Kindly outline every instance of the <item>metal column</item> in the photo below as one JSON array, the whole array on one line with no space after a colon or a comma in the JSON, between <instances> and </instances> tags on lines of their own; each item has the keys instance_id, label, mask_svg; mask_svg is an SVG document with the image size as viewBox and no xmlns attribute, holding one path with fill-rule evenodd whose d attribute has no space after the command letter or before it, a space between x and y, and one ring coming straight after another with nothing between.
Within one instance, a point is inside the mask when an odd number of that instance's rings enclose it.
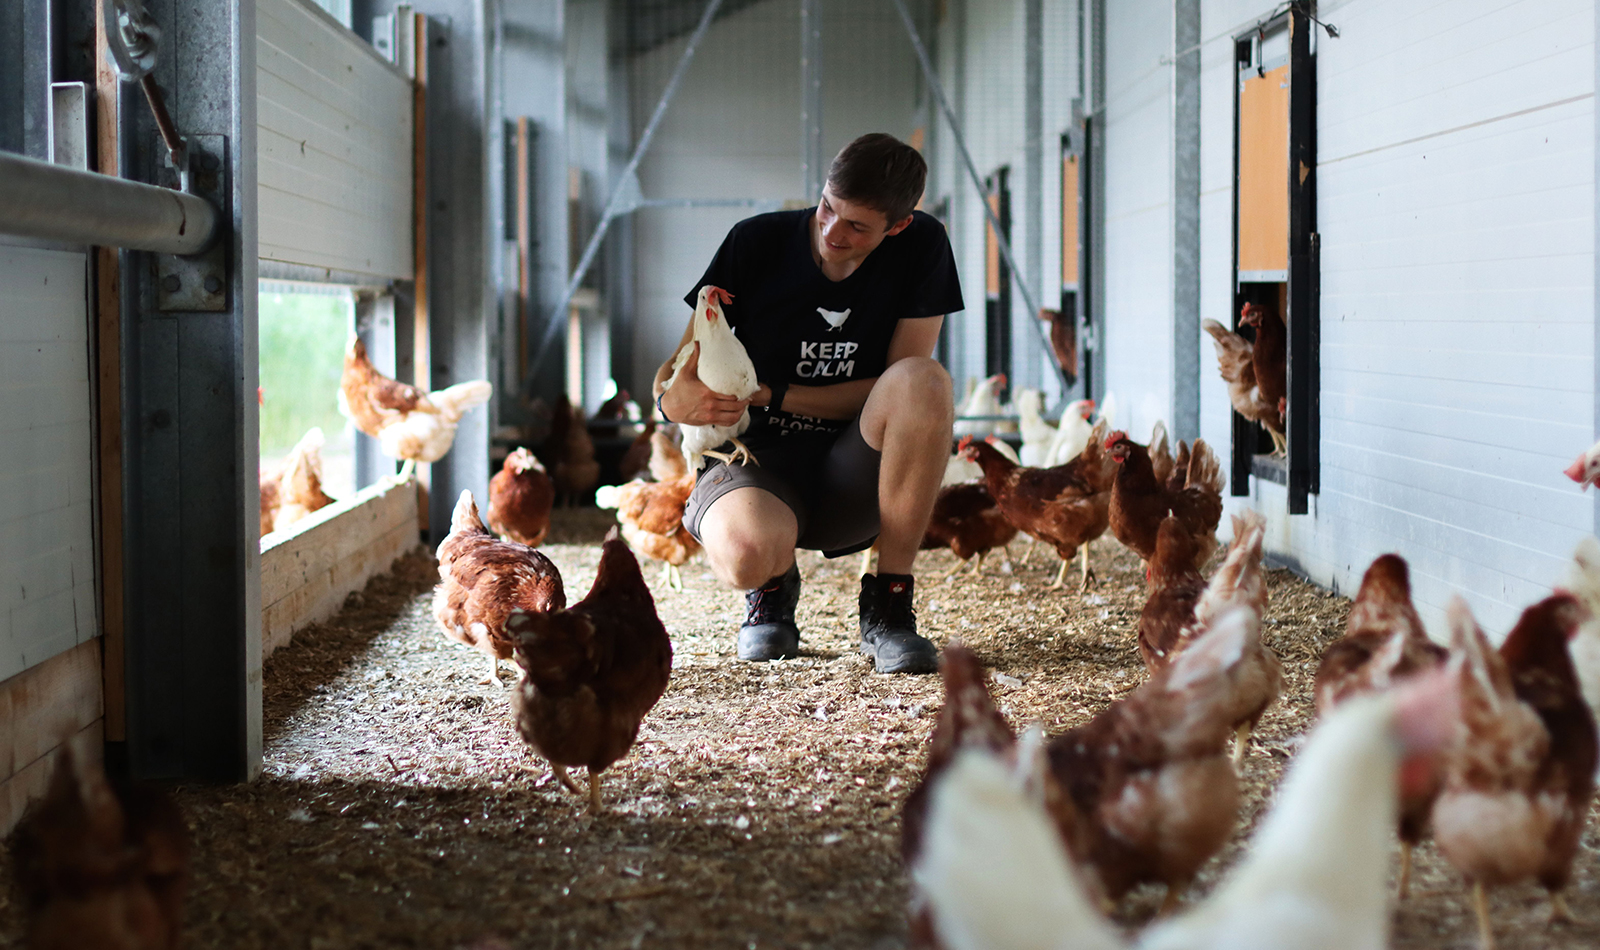
<instances>
[{"instance_id":1,"label":"metal column","mask_svg":"<svg viewBox=\"0 0 1600 950\"><path fill-rule=\"evenodd\" d=\"M222 4L194 0L146 0L164 32L156 73L176 128L189 138L198 191L210 191L219 206L222 277L214 290L192 294L184 268L148 251L122 253L122 414L125 582L127 761L135 776L208 781L244 781L259 772L261 757L261 674L258 521L256 218L256 29L254 0ZM175 184L150 111L125 84L118 118L123 175L147 182Z\"/></svg>"},{"instance_id":2,"label":"metal column","mask_svg":"<svg viewBox=\"0 0 1600 950\"><path fill-rule=\"evenodd\" d=\"M1172 361L1172 437L1190 442L1199 435L1200 259L1200 21L1200 0L1173 0L1173 55L1171 97L1172 147L1171 197L1173 324Z\"/></svg>"},{"instance_id":3,"label":"metal column","mask_svg":"<svg viewBox=\"0 0 1600 950\"><path fill-rule=\"evenodd\" d=\"M1032 280L1035 292L1042 292L1042 259L1044 210L1043 191L1043 0L1025 0L1024 55L1024 147L1023 190L1025 198L1022 209L1023 249L1026 276ZM1037 387L1042 384L1041 360L1053 361L1053 350L1047 344L1040 351L1027 352L1018 366L1021 385ZM1043 330L1039 309L1032 308L1026 313L1012 315L1014 321L1019 317ZM1014 328L1013 339L1023 340L1027 331ZM1065 375L1057 377L1063 395L1067 386Z\"/></svg>"},{"instance_id":4,"label":"metal column","mask_svg":"<svg viewBox=\"0 0 1600 950\"><path fill-rule=\"evenodd\" d=\"M827 170L825 166L827 160L823 153L822 128L821 0L800 0L801 142L802 165L801 169L802 195L813 204L819 201Z\"/></svg>"}]
</instances>

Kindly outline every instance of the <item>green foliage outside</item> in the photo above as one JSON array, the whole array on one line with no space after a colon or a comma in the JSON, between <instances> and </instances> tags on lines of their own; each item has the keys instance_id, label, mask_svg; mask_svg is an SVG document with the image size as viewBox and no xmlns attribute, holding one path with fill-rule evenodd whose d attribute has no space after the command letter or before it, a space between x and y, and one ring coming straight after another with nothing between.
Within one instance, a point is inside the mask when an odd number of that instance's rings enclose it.
<instances>
[{"instance_id":1,"label":"green foliage outside","mask_svg":"<svg viewBox=\"0 0 1600 950\"><path fill-rule=\"evenodd\" d=\"M260 410L260 453L263 460L281 458L312 426L320 426L331 445L339 440L347 422L337 409L337 395L342 370L344 349L352 326L351 300L348 294L262 293L259 299L259 374L264 400Z\"/></svg>"}]
</instances>

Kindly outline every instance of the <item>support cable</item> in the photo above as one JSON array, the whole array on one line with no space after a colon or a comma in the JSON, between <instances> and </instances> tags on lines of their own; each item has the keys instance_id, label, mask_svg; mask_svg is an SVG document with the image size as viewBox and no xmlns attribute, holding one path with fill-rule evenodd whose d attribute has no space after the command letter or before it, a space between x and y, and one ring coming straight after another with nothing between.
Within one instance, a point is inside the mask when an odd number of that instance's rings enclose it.
<instances>
[{"instance_id":1,"label":"support cable","mask_svg":"<svg viewBox=\"0 0 1600 950\"><path fill-rule=\"evenodd\" d=\"M636 169L649 146L669 105L677 92L699 45L722 4L722 0L709 0L706 7L627 164L614 183L600 220L564 290L561 300L551 312L537 350L527 366L531 368L538 367L549 349L558 330L565 325L564 314L592 264L613 219L619 215L618 208L623 194L636 179Z\"/></svg>"}]
</instances>

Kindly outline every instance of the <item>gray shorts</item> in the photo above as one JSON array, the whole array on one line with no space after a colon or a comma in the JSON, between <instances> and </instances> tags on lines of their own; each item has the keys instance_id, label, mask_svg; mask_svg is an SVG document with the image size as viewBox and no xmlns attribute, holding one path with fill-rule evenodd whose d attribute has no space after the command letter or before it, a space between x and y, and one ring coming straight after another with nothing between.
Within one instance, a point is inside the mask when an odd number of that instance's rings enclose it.
<instances>
[{"instance_id":1,"label":"gray shorts","mask_svg":"<svg viewBox=\"0 0 1600 950\"><path fill-rule=\"evenodd\" d=\"M881 454L869 446L862 435L858 417L832 442L797 435L754 450L760 465L729 465L710 458L700 472L684 511L683 524L699 541L701 520L712 505L725 494L737 488L756 487L776 496L795 512L799 531L797 547L837 557L865 550L876 540L879 530L878 485Z\"/></svg>"}]
</instances>

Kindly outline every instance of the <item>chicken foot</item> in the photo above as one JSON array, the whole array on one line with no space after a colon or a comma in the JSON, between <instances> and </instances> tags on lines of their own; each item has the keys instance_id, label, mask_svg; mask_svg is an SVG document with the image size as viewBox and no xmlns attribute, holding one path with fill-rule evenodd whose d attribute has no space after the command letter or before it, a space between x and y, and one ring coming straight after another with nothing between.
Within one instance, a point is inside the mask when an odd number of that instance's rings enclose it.
<instances>
[{"instance_id":1,"label":"chicken foot","mask_svg":"<svg viewBox=\"0 0 1600 950\"><path fill-rule=\"evenodd\" d=\"M1272 439L1274 446L1272 457L1279 458L1286 457L1287 449L1286 436L1269 428L1267 431Z\"/></svg>"},{"instance_id":2,"label":"chicken foot","mask_svg":"<svg viewBox=\"0 0 1600 950\"><path fill-rule=\"evenodd\" d=\"M1027 546L1023 555L1019 562L1019 566L1026 567L1030 560L1037 540L1029 534Z\"/></svg>"},{"instance_id":3,"label":"chicken foot","mask_svg":"<svg viewBox=\"0 0 1600 950\"><path fill-rule=\"evenodd\" d=\"M1396 896L1398 901L1403 901L1408 897L1410 876L1412 867L1412 856L1413 846L1408 842L1401 840L1400 845L1400 866Z\"/></svg>"},{"instance_id":4,"label":"chicken foot","mask_svg":"<svg viewBox=\"0 0 1600 950\"><path fill-rule=\"evenodd\" d=\"M499 658L492 653L488 654L488 671L485 677L479 681L480 684L489 685L504 686L503 682L500 678L500 663Z\"/></svg>"},{"instance_id":5,"label":"chicken foot","mask_svg":"<svg viewBox=\"0 0 1600 950\"><path fill-rule=\"evenodd\" d=\"M601 796L601 775L596 772L590 772L588 776L589 794L589 804L588 811L590 815L598 815L605 811Z\"/></svg>"},{"instance_id":6,"label":"chicken foot","mask_svg":"<svg viewBox=\"0 0 1600 950\"><path fill-rule=\"evenodd\" d=\"M1563 923L1575 924L1580 922L1572 913L1566 902L1562 891L1549 891L1549 897L1551 909L1549 921L1550 924Z\"/></svg>"},{"instance_id":7,"label":"chicken foot","mask_svg":"<svg viewBox=\"0 0 1600 950\"><path fill-rule=\"evenodd\" d=\"M1096 579L1089 562L1089 545L1086 543L1080 547L1080 551L1082 558L1082 577L1080 591L1087 590L1091 579Z\"/></svg>"},{"instance_id":8,"label":"chicken foot","mask_svg":"<svg viewBox=\"0 0 1600 950\"><path fill-rule=\"evenodd\" d=\"M863 552L859 576L864 577L869 576L872 572L874 556L877 550L876 543Z\"/></svg>"},{"instance_id":9,"label":"chicken foot","mask_svg":"<svg viewBox=\"0 0 1600 950\"><path fill-rule=\"evenodd\" d=\"M667 585L671 589L680 592L684 590L681 578L681 573L678 567L669 562L665 564L664 578Z\"/></svg>"},{"instance_id":10,"label":"chicken foot","mask_svg":"<svg viewBox=\"0 0 1600 950\"><path fill-rule=\"evenodd\" d=\"M703 451L704 456L719 460L730 466L736 462L743 465L753 464L759 466L759 462L746 446L739 439L735 438L728 441L734 446L734 451L730 453L725 453L714 451Z\"/></svg>"},{"instance_id":11,"label":"chicken foot","mask_svg":"<svg viewBox=\"0 0 1600 950\"><path fill-rule=\"evenodd\" d=\"M1240 768L1246 754L1252 730L1252 725L1246 721L1235 728L1235 745L1232 756L1232 764L1236 771Z\"/></svg>"},{"instance_id":12,"label":"chicken foot","mask_svg":"<svg viewBox=\"0 0 1600 950\"><path fill-rule=\"evenodd\" d=\"M1064 581L1067 570L1071 562L1066 559L1062 559L1061 564L1055 579L1050 585L1048 589L1054 590L1060 588L1064 585Z\"/></svg>"},{"instance_id":13,"label":"chicken foot","mask_svg":"<svg viewBox=\"0 0 1600 950\"><path fill-rule=\"evenodd\" d=\"M551 762L550 765L552 772L560 783L569 790L576 794L583 794L582 790L571 777L568 772L566 766Z\"/></svg>"},{"instance_id":14,"label":"chicken foot","mask_svg":"<svg viewBox=\"0 0 1600 950\"><path fill-rule=\"evenodd\" d=\"M1473 903L1478 923L1480 950L1495 950L1495 945L1485 886L1481 881L1475 881L1473 885Z\"/></svg>"},{"instance_id":15,"label":"chicken foot","mask_svg":"<svg viewBox=\"0 0 1600 950\"><path fill-rule=\"evenodd\" d=\"M405 459L399 471L394 477L398 483L403 483L410 479L414 473L417 465L416 461L412 459Z\"/></svg>"}]
</instances>

